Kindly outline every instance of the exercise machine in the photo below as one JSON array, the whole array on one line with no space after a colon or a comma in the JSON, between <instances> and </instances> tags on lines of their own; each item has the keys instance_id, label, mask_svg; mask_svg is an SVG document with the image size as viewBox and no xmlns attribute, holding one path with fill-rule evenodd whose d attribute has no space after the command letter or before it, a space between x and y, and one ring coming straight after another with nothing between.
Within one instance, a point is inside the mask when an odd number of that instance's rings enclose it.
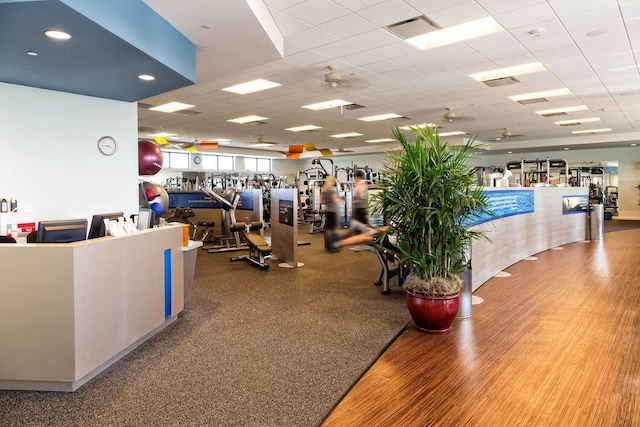
<instances>
[{"instance_id":1,"label":"exercise machine","mask_svg":"<svg viewBox=\"0 0 640 427\"><path fill-rule=\"evenodd\" d=\"M390 285L392 278L395 286L402 286L404 279L404 270L403 266L400 262L401 254L395 250L393 246L386 236L381 243L370 243L366 245L367 249L375 253L381 265L378 278L374 283L374 286L383 286L381 293L383 295L389 295L391 291Z\"/></svg>"},{"instance_id":2,"label":"exercise machine","mask_svg":"<svg viewBox=\"0 0 640 427\"><path fill-rule=\"evenodd\" d=\"M205 188L202 191L216 200L221 203L224 215L223 222L223 226L224 234L214 237L211 241L221 243L216 246L203 246L203 250L207 250L209 254L226 251L243 250L247 247L241 243L240 232L243 228L237 229L234 225L236 224L235 211L241 198L240 197L234 187L228 187L221 195L215 191Z\"/></svg>"},{"instance_id":3,"label":"exercise machine","mask_svg":"<svg viewBox=\"0 0 640 427\"><path fill-rule=\"evenodd\" d=\"M264 225L262 222L250 222L248 218L245 218L245 223L237 223L232 226L232 230L237 230L237 232L244 230L244 239L248 245L249 254L236 257L231 257L231 261L245 260L262 269L268 269L270 265L266 264L266 259L271 258L271 247L261 235L257 233L251 233L254 231L263 229Z\"/></svg>"}]
</instances>

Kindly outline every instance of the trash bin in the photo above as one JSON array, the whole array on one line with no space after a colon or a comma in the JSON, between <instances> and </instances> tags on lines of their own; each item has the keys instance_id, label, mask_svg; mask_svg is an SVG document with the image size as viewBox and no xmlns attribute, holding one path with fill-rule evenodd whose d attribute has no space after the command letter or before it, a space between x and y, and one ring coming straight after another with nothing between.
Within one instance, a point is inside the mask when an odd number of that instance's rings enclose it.
<instances>
[{"instance_id":1,"label":"trash bin","mask_svg":"<svg viewBox=\"0 0 640 427\"><path fill-rule=\"evenodd\" d=\"M590 240L603 240L604 209L604 204L594 204L589 206L590 211L589 220Z\"/></svg>"}]
</instances>

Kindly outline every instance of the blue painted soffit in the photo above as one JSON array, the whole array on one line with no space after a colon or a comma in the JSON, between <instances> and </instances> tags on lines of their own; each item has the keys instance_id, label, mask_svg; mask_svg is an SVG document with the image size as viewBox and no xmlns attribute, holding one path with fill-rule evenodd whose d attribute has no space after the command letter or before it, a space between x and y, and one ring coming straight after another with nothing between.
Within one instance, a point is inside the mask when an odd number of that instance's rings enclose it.
<instances>
[{"instance_id":1,"label":"blue painted soffit","mask_svg":"<svg viewBox=\"0 0 640 427\"><path fill-rule=\"evenodd\" d=\"M141 100L195 83L195 45L140 0L0 0L0 81L8 83L130 102ZM49 29L57 29L71 34L72 38L67 41L51 40L42 33ZM151 74L157 78L153 81L143 81L137 78L141 74ZM28 56L26 51L36 51L38 56Z\"/></svg>"}]
</instances>

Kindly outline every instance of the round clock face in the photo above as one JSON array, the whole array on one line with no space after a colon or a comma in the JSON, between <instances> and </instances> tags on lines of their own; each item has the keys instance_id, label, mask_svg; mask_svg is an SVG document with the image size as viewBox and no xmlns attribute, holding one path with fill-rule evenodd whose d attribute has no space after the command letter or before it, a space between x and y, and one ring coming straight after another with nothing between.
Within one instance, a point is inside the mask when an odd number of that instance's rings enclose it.
<instances>
[{"instance_id":1,"label":"round clock face","mask_svg":"<svg viewBox=\"0 0 640 427\"><path fill-rule=\"evenodd\" d=\"M100 152L104 155L110 156L116 153L117 149L117 144L114 138L109 136L103 136L98 142L98 148Z\"/></svg>"},{"instance_id":2,"label":"round clock face","mask_svg":"<svg viewBox=\"0 0 640 427\"><path fill-rule=\"evenodd\" d=\"M198 164L198 166L201 162L201 157L199 156L195 156L193 160L195 164Z\"/></svg>"}]
</instances>

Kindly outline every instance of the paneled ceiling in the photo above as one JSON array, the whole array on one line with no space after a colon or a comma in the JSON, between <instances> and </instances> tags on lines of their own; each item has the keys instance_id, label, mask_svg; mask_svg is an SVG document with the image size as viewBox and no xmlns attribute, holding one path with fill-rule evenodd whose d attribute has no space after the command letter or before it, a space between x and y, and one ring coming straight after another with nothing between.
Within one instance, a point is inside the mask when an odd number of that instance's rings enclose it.
<instances>
[{"instance_id":1,"label":"paneled ceiling","mask_svg":"<svg viewBox=\"0 0 640 427\"><path fill-rule=\"evenodd\" d=\"M640 0L446 0L245 0L143 0L196 46L196 83L140 99L139 138L161 131L178 134L174 139L186 142L223 139L231 140L221 151L248 149L260 139L278 144L259 146L265 155L282 156L290 144L313 142L317 148L350 151L349 155L388 150L394 143L369 143L364 141L391 137L391 127L437 122L441 132L462 131L488 143L489 152L498 153L629 146L640 138ZM421 16L444 28L492 16L506 31L424 51L417 49L385 27ZM518 83L490 87L471 78L470 74L534 62L541 62L546 70L517 76ZM282 86L252 94L238 95L220 89L257 78L270 80ZM572 93L525 105L510 100L507 96L565 88ZM300 106L341 98L360 107L311 111ZM195 105L181 113L151 112L147 107L173 101ZM542 117L534 111L586 104L589 109L555 117ZM345 84L334 88L324 83L329 64L334 66ZM364 122L357 118L386 113L397 113L403 118L377 122ZM230 123L229 119L255 114L268 118L252 124ZM309 124L322 127L311 133L295 133L284 129ZM556 120L600 118L573 126L558 126ZM575 135L571 131L611 128L612 132ZM337 140L330 135L358 131L362 136ZM444 118L448 108L456 115L451 122ZM77 61L67 61L69 69L81 67ZM3 16L0 20L7 26L11 17ZM125 65L129 56L122 56L119 62Z\"/></svg>"}]
</instances>

